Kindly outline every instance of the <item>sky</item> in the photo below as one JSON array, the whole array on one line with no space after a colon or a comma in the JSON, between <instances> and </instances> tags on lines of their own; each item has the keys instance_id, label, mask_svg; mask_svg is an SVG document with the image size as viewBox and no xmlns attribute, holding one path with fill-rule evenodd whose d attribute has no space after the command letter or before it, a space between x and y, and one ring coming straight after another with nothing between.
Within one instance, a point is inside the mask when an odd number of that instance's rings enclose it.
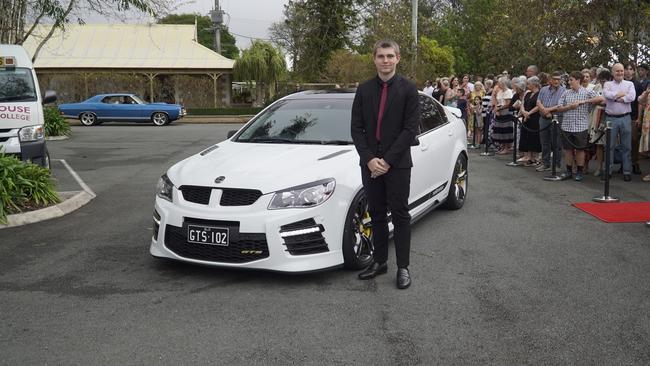
<instances>
[{"instance_id":1,"label":"sky","mask_svg":"<svg viewBox=\"0 0 650 366\"><path fill-rule=\"evenodd\" d=\"M230 31L236 38L237 46L241 49L249 48L251 41L250 37L261 39L268 39L268 29L271 24L281 20L284 6L289 0L219 0L220 6L225 13L224 20ZM171 12L176 14L189 13L198 13L201 15L209 15L209 12L214 8L215 0L177 0L177 8ZM144 19L139 16L132 19Z\"/></svg>"},{"instance_id":2,"label":"sky","mask_svg":"<svg viewBox=\"0 0 650 366\"><path fill-rule=\"evenodd\" d=\"M268 29L272 23L282 20L283 7L289 0L219 0L220 5L225 14L224 21L228 27L231 34L235 35L237 46L241 49L250 47L250 37L264 39L268 39ZM191 0L180 6L172 13L192 13L197 12L202 15L208 15L210 11L214 8L215 0Z\"/></svg>"}]
</instances>

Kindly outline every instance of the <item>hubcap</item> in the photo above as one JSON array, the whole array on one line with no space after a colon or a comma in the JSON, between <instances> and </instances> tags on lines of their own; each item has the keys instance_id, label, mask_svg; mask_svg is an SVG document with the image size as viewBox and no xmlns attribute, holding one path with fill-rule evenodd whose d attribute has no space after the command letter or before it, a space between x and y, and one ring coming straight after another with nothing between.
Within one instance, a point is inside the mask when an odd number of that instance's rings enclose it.
<instances>
[{"instance_id":1,"label":"hubcap","mask_svg":"<svg viewBox=\"0 0 650 366\"><path fill-rule=\"evenodd\" d=\"M456 164L456 179L454 183L455 187L455 195L458 200L464 200L467 186L467 170L463 165L459 158Z\"/></svg>"},{"instance_id":2,"label":"hubcap","mask_svg":"<svg viewBox=\"0 0 650 366\"><path fill-rule=\"evenodd\" d=\"M165 123L166 119L165 115L161 113L155 113L153 117L153 122L157 125L161 125Z\"/></svg>"},{"instance_id":3,"label":"hubcap","mask_svg":"<svg viewBox=\"0 0 650 366\"><path fill-rule=\"evenodd\" d=\"M89 113L85 113L83 114L82 115L81 120L84 125L91 125L93 124L95 119L93 115Z\"/></svg>"},{"instance_id":4,"label":"hubcap","mask_svg":"<svg viewBox=\"0 0 650 366\"><path fill-rule=\"evenodd\" d=\"M365 261L372 257L374 250L371 237L372 237L372 224L368 209L368 205L366 199L364 198L358 202L351 224L353 228L354 242L354 252L356 257L361 261Z\"/></svg>"}]
</instances>

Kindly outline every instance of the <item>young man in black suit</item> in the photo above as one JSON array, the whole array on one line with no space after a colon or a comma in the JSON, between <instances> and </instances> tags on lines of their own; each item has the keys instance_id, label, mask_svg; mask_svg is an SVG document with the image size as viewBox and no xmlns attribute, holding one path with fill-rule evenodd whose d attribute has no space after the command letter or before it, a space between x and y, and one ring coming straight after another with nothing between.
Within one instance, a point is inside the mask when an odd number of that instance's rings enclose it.
<instances>
[{"instance_id":1,"label":"young man in black suit","mask_svg":"<svg viewBox=\"0 0 650 366\"><path fill-rule=\"evenodd\" d=\"M387 212L389 208L394 228L394 238L398 270L396 280L398 288L403 289L410 287L411 280L408 268L410 251L410 219L408 203L412 162L410 148L416 137L419 128L420 116L418 91L415 84L396 73L396 67L400 59L399 47L394 41L384 40L376 43L373 52L373 58L377 71L377 76L361 84L357 89L352 109L351 132L354 143L360 157L362 179L369 206L369 211L372 221L372 235L374 247L374 261L366 270L359 274L359 279L370 279L387 272L388 242L389 237Z\"/></svg>"}]
</instances>

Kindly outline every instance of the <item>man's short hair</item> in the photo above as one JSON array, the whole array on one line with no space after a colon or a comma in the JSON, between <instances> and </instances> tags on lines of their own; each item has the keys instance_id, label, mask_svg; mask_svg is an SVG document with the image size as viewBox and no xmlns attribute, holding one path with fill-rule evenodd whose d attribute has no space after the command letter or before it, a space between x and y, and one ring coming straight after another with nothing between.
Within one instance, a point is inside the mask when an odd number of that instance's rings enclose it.
<instances>
[{"instance_id":1,"label":"man's short hair","mask_svg":"<svg viewBox=\"0 0 650 366\"><path fill-rule=\"evenodd\" d=\"M527 68L527 70L530 69L534 70L535 75L536 74L539 72L539 68L536 65L532 64L534 65L529 65Z\"/></svg>"},{"instance_id":2,"label":"man's short hair","mask_svg":"<svg viewBox=\"0 0 650 366\"><path fill-rule=\"evenodd\" d=\"M569 75L569 77L573 78L581 82L583 78L583 75L581 71L572 71Z\"/></svg>"},{"instance_id":3,"label":"man's short hair","mask_svg":"<svg viewBox=\"0 0 650 366\"><path fill-rule=\"evenodd\" d=\"M612 80L612 76L611 72L607 69L603 69L598 72L597 77L598 80L610 81Z\"/></svg>"},{"instance_id":4,"label":"man's short hair","mask_svg":"<svg viewBox=\"0 0 650 366\"><path fill-rule=\"evenodd\" d=\"M641 64L637 67L640 68L641 68L647 71L650 70L649 65L644 63Z\"/></svg>"},{"instance_id":5,"label":"man's short hair","mask_svg":"<svg viewBox=\"0 0 650 366\"><path fill-rule=\"evenodd\" d=\"M383 39L376 42L373 48L373 57L376 56L377 50L380 48L393 48L395 51L396 55L400 55L400 50L399 46L395 41L388 39Z\"/></svg>"},{"instance_id":6,"label":"man's short hair","mask_svg":"<svg viewBox=\"0 0 650 366\"><path fill-rule=\"evenodd\" d=\"M552 78L555 78L562 77L562 73L558 70L559 71L554 71L551 75Z\"/></svg>"}]
</instances>

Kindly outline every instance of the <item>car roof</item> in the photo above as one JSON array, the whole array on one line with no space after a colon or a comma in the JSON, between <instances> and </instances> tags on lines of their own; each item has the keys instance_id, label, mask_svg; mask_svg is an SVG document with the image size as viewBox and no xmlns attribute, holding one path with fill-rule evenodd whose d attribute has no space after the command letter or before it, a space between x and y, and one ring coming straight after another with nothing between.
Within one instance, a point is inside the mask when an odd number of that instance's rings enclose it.
<instances>
[{"instance_id":1,"label":"car roof","mask_svg":"<svg viewBox=\"0 0 650 366\"><path fill-rule=\"evenodd\" d=\"M299 92L293 93L282 98L286 100L301 99L353 99L356 91L353 87L349 89L340 89L318 90L310 90Z\"/></svg>"},{"instance_id":2,"label":"car roof","mask_svg":"<svg viewBox=\"0 0 650 366\"><path fill-rule=\"evenodd\" d=\"M348 88L346 89L340 89L318 90L310 90L299 92L294 93L286 96L281 99L287 100L302 99L353 99L356 92L356 88ZM431 97L421 91L417 91L419 95L425 95L431 98Z\"/></svg>"},{"instance_id":3,"label":"car roof","mask_svg":"<svg viewBox=\"0 0 650 366\"><path fill-rule=\"evenodd\" d=\"M98 94L94 97L101 97L118 96L130 96L135 95L132 93L111 93L107 94Z\"/></svg>"}]
</instances>

